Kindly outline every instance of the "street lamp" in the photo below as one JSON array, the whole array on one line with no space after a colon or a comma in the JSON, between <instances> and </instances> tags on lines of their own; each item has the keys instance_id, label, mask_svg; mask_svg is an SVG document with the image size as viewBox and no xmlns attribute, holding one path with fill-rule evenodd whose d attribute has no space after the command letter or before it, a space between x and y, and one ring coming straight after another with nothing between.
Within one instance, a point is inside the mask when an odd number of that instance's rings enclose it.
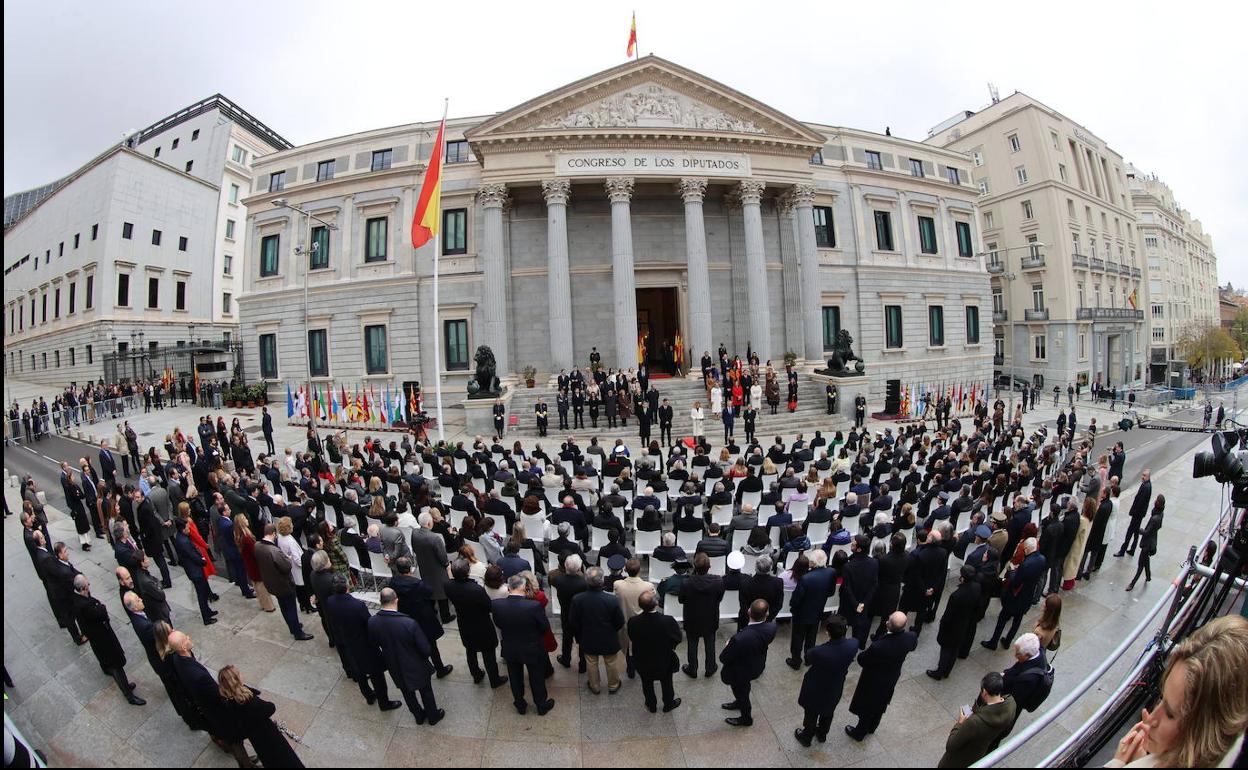
<instances>
[{"instance_id":1,"label":"street lamp","mask_svg":"<svg viewBox=\"0 0 1248 770\"><path fill-rule=\"evenodd\" d=\"M312 256L317 252L319 244L313 243L310 249L305 251L300 247L296 247L295 254L300 257L303 268L302 282L303 286L303 319L305 350L305 402L308 408L309 428L316 431L316 416L311 404L312 383L308 318L308 293L309 263ZM298 213L325 226L328 230L335 231L339 228L336 224L326 221L298 206L290 203L284 198L278 198L271 202L274 207L285 208Z\"/></svg>"},{"instance_id":2,"label":"street lamp","mask_svg":"<svg viewBox=\"0 0 1248 770\"><path fill-rule=\"evenodd\" d=\"M1009 388L1009 416L1011 420L1014 412L1015 367L1016 357L1014 353L1014 346L1015 314L1011 314L1007 319L1010 341ZM1025 249L1038 256L1039 250L1047 246L1039 241L1027 243L1026 245L993 250L992 252L980 253L980 257L995 257L999 253ZM1010 309L1008 300L1012 295L1012 281L1018 276L1008 270L1008 257L1003 264L1003 270L998 276L1005 280L1007 284L1005 308L1008 314Z\"/></svg>"}]
</instances>

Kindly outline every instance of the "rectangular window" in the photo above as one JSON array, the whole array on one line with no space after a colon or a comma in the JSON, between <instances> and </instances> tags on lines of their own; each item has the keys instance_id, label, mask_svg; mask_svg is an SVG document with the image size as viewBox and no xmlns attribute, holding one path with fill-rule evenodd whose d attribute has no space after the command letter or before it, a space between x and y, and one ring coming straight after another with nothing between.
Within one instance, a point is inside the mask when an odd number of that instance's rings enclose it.
<instances>
[{"instance_id":1,"label":"rectangular window","mask_svg":"<svg viewBox=\"0 0 1248 770\"><path fill-rule=\"evenodd\" d=\"M71 367L76 366L76 350L72 346L69 350L69 364Z\"/></svg>"},{"instance_id":2,"label":"rectangular window","mask_svg":"<svg viewBox=\"0 0 1248 770\"><path fill-rule=\"evenodd\" d=\"M118 282L117 299L117 305L121 307L129 307L129 280L130 276L127 274L119 274L117 277Z\"/></svg>"},{"instance_id":3,"label":"rectangular window","mask_svg":"<svg viewBox=\"0 0 1248 770\"><path fill-rule=\"evenodd\" d=\"M72 315L75 311L76 301L76 281L69 284L68 303L68 314Z\"/></svg>"},{"instance_id":4,"label":"rectangular window","mask_svg":"<svg viewBox=\"0 0 1248 770\"><path fill-rule=\"evenodd\" d=\"M977 167L982 166L984 162L982 152L978 150L972 151L973 164Z\"/></svg>"},{"instance_id":5,"label":"rectangular window","mask_svg":"<svg viewBox=\"0 0 1248 770\"><path fill-rule=\"evenodd\" d=\"M1019 140L1017 134L1010 134L1007 138L1011 153L1018 153L1021 149L1021 145Z\"/></svg>"},{"instance_id":6,"label":"rectangular window","mask_svg":"<svg viewBox=\"0 0 1248 770\"><path fill-rule=\"evenodd\" d=\"M159 158L161 153L162 148L159 146L157 146L154 151L153 157L155 158Z\"/></svg>"},{"instance_id":7,"label":"rectangular window","mask_svg":"<svg viewBox=\"0 0 1248 770\"><path fill-rule=\"evenodd\" d=\"M960 184L959 170L951 167L946 167L946 175L949 182L956 185Z\"/></svg>"},{"instance_id":8,"label":"rectangular window","mask_svg":"<svg viewBox=\"0 0 1248 770\"><path fill-rule=\"evenodd\" d=\"M955 221L955 229L957 240L959 257L972 257L974 253L970 224L966 222Z\"/></svg>"},{"instance_id":9,"label":"rectangular window","mask_svg":"<svg viewBox=\"0 0 1248 770\"><path fill-rule=\"evenodd\" d=\"M1079 354L1080 360L1085 360L1087 357L1087 336L1084 332L1079 334Z\"/></svg>"},{"instance_id":10,"label":"rectangular window","mask_svg":"<svg viewBox=\"0 0 1248 770\"><path fill-rule=\"evenodd\" d=\"M159 278L155 277L149 277L147 300L147 309L157 309L159 306Z\"/></svg>"},{"instance_id":11,"label":"rectangular window","mask_svg":"<svg viewBox=\"0 0 1248 770\"><path fill-rule=\"evenodd\" d=\"M58 250L58 258L63 257L64 249L64 243L63 241L59 243Z\"/></svg>"},{"instance_id":12,"label":"rectangular window","mask_svg":"<svg viewBox=\"0 0 1248 770\"><path fill-rule=\"evenodd\" d=\"M309 259L309 270L329 268L330 231L326 226L316 226L311 229L311 241Z\"/></svg>"},{"instance_id":13,"label":"rectangular window","mask_svg":"<svg viewBox=\"0 0 1248 770\"><path fill-rule=\"evenodd\" d=\"M192 138L191 139L192 141L196 141L199 137L200 131L199 129L195 129L192 134Z\"/></svg>"},{"instance_id":14,"label":"rectangular window","mask_svg":"<svg viewBox=\"0 0 1248 770\"><path fill-rule=\"evenodd\" d=\"M186 311L186 281L178 280L175 284L175 310L182 311Z\"/></svg>"},{"instance_id":15,"label":"rectangular window","mask_svg":"<svg viewBox=\"0 0 1248 770\"><path fill-rule=\"evenodd\" d=\"M269 188L269 192L276 192L282 190L284 187L285 171L270 173Z\"/></svg>"},{"instance_id":16,"label":"rectangular window","mask_svg":"<svg viewBox=\"0 0 1248 770\"><path fill-rule=\"evenodd\" d=\"M873 211L877 242L877 249L884 251L894 251L893 235L891 225L891 216L890 212L884 211Z\"/></svg>"},{"instance_id":17,"label":"rectangular window","mask_svg":"<svg viewBox=\"0 0 1248 770\"><path fill-rule=\"evenodd\" d=\"M990 190L989 183L988 179L980 179L978 185L980 195L988 195Z\"/></svg>"},{"instance_id":18,"label":"rectangular window","mask_svg":"<svg viewBox=\"0 0 1248 770\"><path fill-rule=\"evenodd\" d=\"M467 162L470 160L469 146L467 141L460 140L458 141L447 141L445 161L447 164Z\"/></svg>"},{"instance_id":19,"label":"rectangular window","mask_svg":"<svg viewBox=\"0 0 1248 770\"><path fill-rule=\"evenodd\" d=\"M979 311L979 306L967 306L965 310L966 314L966 343L969 345L979 344L980 340Z\"/></svg>"},{"instance_id":20,"label":"rectangular window","mask_svg":"<svg viewBox=\"0 0 1248 770\"><path fill-rule=\"evenodd\" d=\"M229 192L229 203L234 204L238 203L240 189L238 184L231 184Z\"/></svg>"},{"instance_id":21,"label":"rectangular window","mask_svg":"<svg viewBox=\"0 0 1248 770\"><path fill-rule=\"evenodd\" d=\"M1055 150L1060 149L1058 136L1056 132L1051 131L1050 133L1051 141L1052 145Z\"/></svg>"},{"instance_id":22,"label":"rectangular window","mask_svg":"<svg viewBox=\"0 0 1248 770\"><path fill-rule=\"evenodd\" d=\"M1047 344L1046 335L1033 335L1033 356L1034 360L1042 361L1047 360Z\"/></svg>"},{"instance_id":23,"label":"rectangular window","mask_svg":"<svg viewBox=\"0 0 1248 770\"><path fill-rule=\"evenodd\" d=\"M227 276L232 275L232 263L233 259L232 255L226 254L223 257L223 275Z\"/></svg>"},{"instance_id":24,"label":"rectangular window","mask_svg":"<svg viewBox=\"0 0 1248 770\"><path fill-rule=\"evenodd\" d=\"M265 277L278 275L279 269L279 254L280 234L276 234L263 237L261 244L260 276Z\"/></svg>"},{"instance_id":25,"label":"rectangular window","mask_svg":"<svg viewBox=\"0 0 1248 770\"><path fill-rule=\"evenodd\" d=\"M85 346L87 357L87 364L93 364L93 345L89 344Z\"/></svg>"},{"instance_id":26,"label":"rectangular window","mask_svg":"<svg viewBox=\"0 0 1248 770\"><path fill-rule=\"evenodd\" d=\"M278 375L276 334L260 334L259 339L259 351L261 378L266 379L276 379Z\"/></svg>"},{"instance_id":27,"label":"rectangular window","mask_svg":"<svg viewBox=\"0 0 1248 770\"><path fill-rule=\"evenodd\" d=\"M925 216L917 216L920 241L920 247L921 253L928 254L936 254L938 250L937 247L936 230L933 218Z\"/></svg>"},{"instance_id":28,"label":"rectangular window","mask_svg":"<svg viewBox=\"0 0 1248 770\"><path fill-rule=\"evenodd\" d=\"M189 174L192 170L193 166L193 160L188 160L185 165L185 172Z\"/></svg>"},{"instance_id":29,"label":"rectangular window","mask_svg":"<svg viewBox=\"0 0 1248 770\"><path fill-rule=\"evenodd\" d=\"M227 219L226 221L225 234L225 238L233 240L235 237L235 232L236 224L235 220Z\"/></svg>"},{"instance_id":30,"label":"rectangular window","mask_svg":"<svg viewBox=\"0 0 1248 770\"><path fill-rule=\"evenodd\" d=\"M809 163L812 165L823 165L823 158L821 150L817 150L810 158Z\"/></svg>"},{"instance_id":31,"label":"rectangular window","mask_svg":"<svg viewBox=\"0 0 1248 770\"><path fill-rule=\"evenodd\" d=\"M867 150L865 153L867 165L868 168L878 170L883 170L881 154L877 151L873 151Z\"/></svg>"},{"instance_id":32,"label":"rectangular window","mask_svg":"<svg viewBox=\"0 0 1248 770\"><path fill-rule=\"evenodd\" d=\"M467 370L469 366L468 337L468 321L464 319L457 319L443 321L444 333L444 343L446 354L446 367L448 371L461 370Z\"/></svg>"},{"instance_id":33,"label":"rectangular window","mask_svg":"<svg viewBox=\"0 0 1248 770\"><path fill-rule=\"evenodd\" d=\"M227 292L222 294L222 315L232 315L232 294Z\"/></svg>"},{"instance_id":34,"label":"rectangular window","mask_svg":"<svg viewBox=\"0 0 1248 770\"><path fill-rule=\"evenodd\" d=\"M124 222L122 235L123 239L131 239L133 230L133 224L128 222Z\"/></svg>"},{"instance_id":35,"label":"rectangular window","mask_svg":"<svg viewBox=\"0 0 1248 770\"><path fill-rule=\"evenodd\" d=\"M912 176L919 177L923 177L924 173L922 161L918 159L910 158L909 161L909 166Z\"/></svg>"},{"instance_id":36,"label":"rectangular window","mask_svg":"<svg viewBox=\"0 0 1248 770\"><path fill-rule=\"evenodd\" d=\"M155 229L152 232L151 240L151 244L155 246L160 246L162 238L162 231Z\"/></svg>"},{"instance_id":37,"label":"rectangular window","mask_svg":"<svg viewBox=\"0 0 1248 770\"><path fill-rule=\"evenodd\" d=\"M384 217L368 219L366 225L366 238L365 261L370 262L383 261L387 260L387 242L388 218Z\"/></svg>"},{"instance_id":38,"label":"rectangular window","mask_svg":"<svg viewBox=\"0 0 1248 770\"><path fill-rule=\"evenodd\" d=\"M58 350L54 352L54 364L55 368L60 368L60 351Z\"/></svg>"},{"instance_id":39,"label":"rectangular window","mask_svg":"<svg viewBox=\"0 0 1248 770\"><path fill-rule=\"evenodd\" d=\"M94 279L93 275L86 276L84 309L89 310L93 308L93 289Z\"/></svg>"},{"instance_id":40,"label":"rectangular window","mask_svg":"<svg viewBox=\"0 0 1248 770\"><path fill-rule=\"evenodd\" d=\"M824 350L831 350L835 349L837 338L841 329L840 314L840 306L824 306L822 310L823 332L823 344Z\"/></svg>"},{"instance_id":41,"label":"rectangular window","mask_svg":"<svg viewBox=\"0 0 1248 770\"><path fill-rule=\"evenodd\" d=\"M929 345L933 347L939 347L944 345L943 312L943 306L929 306L928 310L929 316Z\"/></svg>"},{"instance_id":42,"label":"rectangular window","mask_svg":"<svg viewBox=\"0 0 1248 770\"><path fill-rule=\"evenodd\" d=\"M1160 319L1164 318L1164 306L1160 304L1152 304L1151 309L1152 317L1155 318Z\"/></svg>"},{"instance_id":43,"label":"rectangular window","mask_svg":"<svg viewBox=\"0 0 1248 770\"><path fill-rule=\"evenodd\" d=\"M392 162L392 149L389 148L372 152L371 171L378 171L391 168Z\"/></svg>"},{"instance_id":44,"label":"rectangular window","mask_svg":"<svg viewBox=\"0 0 1248 770\"><path fill-rule=\"evenodd\" d=\"M466 229L467 209L451 209L443 212L443 254L463 254L467 252L466 241Z\"/></svg>"},{"instance_id":45,"label":"rectangular window","mask_svg":"<svg viewBox=\"0 0 1248 770\"><path fill-rule=\"evenodd\" d=\"M308 330L308 350L310 375L314 377L329 377L329 370L327 352L327 331L323 329Z\"/></svg>"},{"instance_id":46,"label":"rectangular window","mask_svg":"<svg viewBox=\"0 0 1248 770\"><path fill-rule=\"evenodd\" d=\"M1058 163L1058 167L1059 173L1059 177L1062 182L1068 182L1067 172L1065 164Z\"/></svg>"},{"instance_id":47,"label":"rectangular window","mask_svg":"<svg viewBox=\"0 0 1248 770\"><path fill-rule=\"evenodd\" d=\"M180 139L176 138L172 140L171 149L177 149L179 145Z\"/></svg>"},{"instance_id":48,"label":"rectangular window","mask_svg":"<svg viewBox=\"0 0 1248 770\"><path fill-rule=\"evenodd\" d=\"M184 236L179 237L179 241L178 250L184 252L188 250L188 238Z\"/></svg>"},{"instance_id":49,"label":"rectangular window","mask_svg":"<svg viewBox=\"0 0 1248 770\"><path fill-rule=\"evenodd\" d=\"M1026 184L1028 180L1027 172L1025 166L1020 166L1015 168L1017 182L1019 185Z\"/></svg>"},{"instance_id":50,"label":"rectangular window","mask_svg":"<svg viewBox=\"0 0 1248 770\"><path fill-rule=\"evenodd\" d=\"M316 181L320 182L329 180L333 178L335 171L336 159L318 162Z\"/></svg>"},{"instance_id":51,"label":"rectangular window","mask_svg":"<svg viewBox=\"0 0 1248 770\"><path fill-rule=\"evenodd\" d=\"M994 314L1004 313L1004 302L1002 289L998 287L993 287L992 294L993 310Z\"/></svg>"},{"instance_id":52,"label":"rectangular window","mask_svg":"<svg viewBox=\"0 0 1248 770\"><path fill-rule=\"evenodd\" d=\"M900 305L885 305L885 312L886 340L886 348L899 348L903 347L902 309Z\"/></svg>"},{"instance_id":53,"label":"rectangular window","mask_svg":"<svg viewBox=\"0 0 1248 770\"><path fill-rule=\"evenodd\" d=\"M1033 284L1032 287L1033 305L1033 309L1037 311L1041 311L1045 309L1044 292L1043 284Z\"/></svg>"},{"instance_id":54,"label":"rectangular window","mask_svg":"<svg viewBox=\"0 0 1248 770\"><path fill-rule=\"evenodd\" d=\"M388 360L386 326L382 325L371 325L364 328L366 363L366 374L384 374L388 372Z\"/></svg>"},{"instance_id":55,"label":"rectangular window","mask_svg":"<svg viewBox=\"0 0 1248 770\"><path fill-rule=\"evenodd\" d=\"M247 152L241 147L235 144L232 148L232 153L231 158L235 163L244 164L246 163Z\"/></svg>"},{"instance_id":56,"label":"rectangular window","mask_svg":"<svg viewBox=\"0 0 1248 770\"><path fill-rule=\"evenodd\" d=\"M817 248L835 248L836 240L831 207L821 206L814 206L813 213Z\"/></svg>"},{"instance_id":57,"label":"rectangular window","mask_svg":"<svg viewBox=\"0 0 1248 770\"><path fill-rule=\"evenodd\" d=\"M1028 199L1021 202L1022 213L1024 221L1033 219L1033 208L1031 203Z\"/></svg>"},{"instance_id":58,"label":"rectangular window","mask_svg":"<svg viewBox=\"0 0 1248 770\"><path fill-rule=\"evenodd\" d=\"M98 237L98 232L99 224L93 224L91 231L91 240L95 241Z\"/></svg>"},{"instance_id":59,"label":"rectangular window","mask_svg":"<svg viewBox=\"0 0 1248 770\"><path fill-rule=\"evenodd\" d=\"M60 301L61 291L58 287L54 292L54 298L53 311L54 319L59 319L60 315Z\"/></svg>"}]
</instances>

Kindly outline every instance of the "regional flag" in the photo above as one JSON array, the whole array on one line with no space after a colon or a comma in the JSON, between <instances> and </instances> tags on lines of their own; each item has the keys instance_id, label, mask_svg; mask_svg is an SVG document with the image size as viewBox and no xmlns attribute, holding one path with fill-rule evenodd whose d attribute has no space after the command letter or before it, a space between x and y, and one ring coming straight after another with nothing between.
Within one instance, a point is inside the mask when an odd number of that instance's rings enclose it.
<instances>
[{"instance_id":1,"label":"regional flag","mask_svg":"<svg viewBox=\"0 0 1248 770\"><path fill-rule=\"evenodd\" d=\"M337 420L339 416L339 404L337 392L332 389L332 383L329 389L330 408L329 408L331 420Z\"/></svg>"},{"instance_id":2,"label":"regional flag","mask_svg":"<svg viewBox=\"0 0 1248 770\"><path fill-rule=\"evenodd\" d=\"M388 410L389 400L389 395L388 386L383 388L382 397L378 404L378 412L380 421L383 425L389 422Z\"/></svg>"},{"instance_id":3,"label":"regional flag","mask_svg":"<svg viewBox=\"0 0 1248 770\"><path fill-rule=\"evenodd\" d=\"M288 419L294 418L295 409L293 397L289 383L286 384L287 405Z\"/></svg>"},{"instance_id":4,"label":"regional flag","mask_svg":"<svg viewBox=\"0 0 1248 770\"><path fill-rule=\"evenodd\" d=\"M632 16L632 19L626 52L626 56L631 57L635 56L636 52L637 40L635 17L635 11Z\"/></svg>"},{"instance_id":5,"label":"regional flag","mask_svg":"<svg viewBox=\"0 0 1248 770\"><path fill-rule=\"evenodd\" d=\"M422 184L411 229L412 244L414 249L418 249L438 235L440 222L441 169L443 156L445 150L444 139L445 115L439 127Z\"/></svg>"}]
</instances>

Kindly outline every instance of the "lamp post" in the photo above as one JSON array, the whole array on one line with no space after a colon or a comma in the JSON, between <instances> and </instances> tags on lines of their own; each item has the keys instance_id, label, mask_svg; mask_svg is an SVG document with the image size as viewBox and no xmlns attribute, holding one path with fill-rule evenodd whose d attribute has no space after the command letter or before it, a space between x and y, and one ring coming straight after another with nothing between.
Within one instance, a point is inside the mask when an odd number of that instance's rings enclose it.
<instances>
[{"instance_id":1,"label":"lamp post","mask_svg":"<svg viewBox=\"0 0 1248 770\"><path fill-rule=\"evenodd\" d=\"M318 252L319 244L313 243L310 249L296 248L295 252L302 262L303 304L303 319L305 350L305 402L308 408L309 428L316 431L316 416L311 404L312 382L308 320L309 289L308 284L310 258ZM339 228L335 224L324 220L296 205L290 203L284 198L278 198L271 202L275 207L289 209L321 224L331 231L335 231Z\"/></svg>"},{"instance_id":2,"label":"lamp post","mask_svg":"<svg viewBox=\"0 0 1248 770\"><path fill-rule=\"evenodd\" d=\"M1009 350L1010 357L1009 370L1009 419L1012 419L1014 412L1015 368L1014 342L1015 318L1012 313L1007 320L1010 341ZM1041 248L1045 248L1045 244L1038 242L1030 242L1025 245L1000 249L980 254L981 257L991 257L995 260L996 254L1025 249L1037 257ZM1010 272L1008 266L1008 257L1003 263L1003 270L999 276L1007 283L1004 306L1009 314L1009 299L1012 293L1012 281L1018 276L1014 273Z\"/></svg>"},{"instance_id":3,"label":"lamp post","mask_svg":"<svg viewBox=\"0 0 1248 770\"><path fill-rule=\"evenodd\" d=\"M195 393L195 383L196 377L194 351L195 341L194 337L195 329L195 323L187 323L188 335L189 361L191 380L190 386L191 390L192 404L197 403L197 393Z\"/></svg>"}]
</instances>

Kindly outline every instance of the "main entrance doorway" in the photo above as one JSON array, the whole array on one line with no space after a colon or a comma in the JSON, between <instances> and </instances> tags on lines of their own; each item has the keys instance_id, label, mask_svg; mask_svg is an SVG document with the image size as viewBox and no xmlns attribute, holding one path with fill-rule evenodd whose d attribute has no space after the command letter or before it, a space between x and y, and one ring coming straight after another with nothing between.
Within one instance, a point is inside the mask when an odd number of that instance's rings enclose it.
<instances>
[{"instance_id":1,"label":"main entrance doorway","mask_svg":"<svg viewBox=\"0 0 1248 770\"><path fill-rule=\"evenodd\" d=\"M679 326L678 294L676 287L648 287L636 289L636 299L638 326L638 347L639 357L643 357L651 374L677 374L677 355L681 333Z\"/></svg>"}]
</instances>

